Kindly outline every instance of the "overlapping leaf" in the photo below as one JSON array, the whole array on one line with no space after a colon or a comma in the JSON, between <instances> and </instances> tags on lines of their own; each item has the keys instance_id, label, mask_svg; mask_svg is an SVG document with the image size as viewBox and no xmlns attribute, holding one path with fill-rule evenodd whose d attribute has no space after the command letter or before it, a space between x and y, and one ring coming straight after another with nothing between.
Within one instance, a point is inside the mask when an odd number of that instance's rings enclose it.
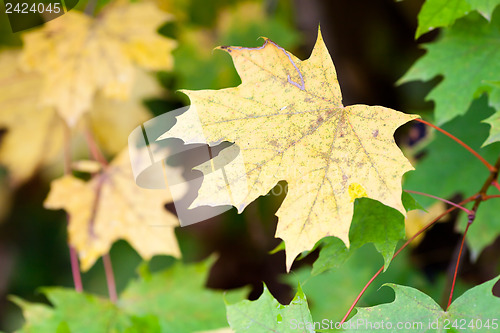
<instances>
[{"instance_id":1,"label":"overlapping leaf","mask_svg":"<svg viewBox=\"0 0 500 333\"><path fill-rule=\"evenodd\" d=\"M212 259L201 263L189 265L178 263L167 269L153 274L146 272L137 280L131 282L119 298L116 304L97 296L61 288L44 288L43 291L53 306L25 301L15 297L10 298L22 309L26 322L19 333L52 333L56 332L89 333L107 333L111 332L136 333L192 333L227 327L224 302L222 292L203 288ZM231 299L241 300L244 289L237 292L231 292Z\"/></svg>"},{"instance_id":2,"label":"overlapping leaf","mask_svg":"<svg viewBox=\"0 0 500 333\"><path fill-rule=\"evenodd\" d=\"M471 9L467 0L426 0L423 4L418 16L418 25L415 36L417 38L426 33L436 28L450 26L459 18L467 14Z\"/></svg>"},{"instance_id":3,"label":"overlapping leaf","mask_svg":"<svg viewBox=\"0 0 500 333\"><path fill-rule=\"evenodd\" d=\"M44 204L47 209L65 209L70 216L70 222L68 227L69 241L77 250L81 261L81 269L87 271L99 257L108 252L112 244L119 239L125 239L134 247L143 258L148 259L157 254L166 254L178 257L180 254L174 230L178 223L177 217L165 209L164 205L173 201L168 190L159 191L140 188L135 184L129 160L128 150L124 150L115 159L102 173L97 175L89 182L85 182L72 176L65 176L52 182L51 190Z\"/></svg>"},{"instance_id":4,"label":"overlapping leaf","mask_svg":"<svg viewBox=\"0 0 500 333\"><path fill-rule=\"evenodd\" d=\"M0 72L0 127L6 130L0 145L0 164L6 166L9 171L9 184L15 187L21 184L31 177L38 167L49 165L62 161L61 153L62 149L64 124L52 107L42 106L40 99L42 79L39 74L22 72L18 66L20 51L14 50L8 50L0 53L0 61L2 65ZM98 144L106 153L115 154L122 150L127 143L127 138L131 130L151 116L142 102L142 98L159 96L161 90L155 79L143 71L136 69L134 85L128 100L113 100L105 97L99 92L93 101L93 107L85 121L80 124L75 132L80 132L82 128L90 127L94 133ZM77 151L81 151L80 147L73 147Z\"/></svg>"},{"instance_id":5,"label":"overlapping leaf","mask_svg":"<svg viewBox=\"0 0 500 333\"><path fill-rule=\"evenodd\" d=\"M43 87L39 97L43 105L55 107L57 111L70 126L74 126L82 114L91 108L93 99L97 91L101 91L107 98L127 99L134 83L136 65L145 69L168 69L172 67L171 51L175 46L175 42L159 35L156 31L160 25L171 17L160 11L151 3L128 3L118 1L105 8L96 19L72 10L56 20L52 20L41 28L27 33L23 35L24 46L22 62L24 69L42 74L43 80Z\"/></svg>"},{"instance_id":6,"label":"overlapping leaf","mask_svg":"<svg viewBox=\"0 0 500 333\"><path fill-rule=\"evenodd\" d=\"M483 146L491 143L500 141L500 80L495 82L490 82L489 85L491 89L488 94L489 96L489 105L496 109L498 111L488 118L482 121L491 125L490 130L490 134L486 141L484 142Z\"/></svg>"},{"instance_id":7,"label":"overlapping leaf","mask_svg":"<svg viewBox=\"0 0 500 333\"><path fill-rule=\"evenodd\" d=\"M297 254L310 249L324 236L337 236L348 246L348 234L353 212L353 201L359 197L369 197L405 213L401 200L401 176L412 167L395 144L393 136L395 129L416 117L378 106L355 105L344 108L334 66L320 33L310 59L301 61L267 38L264 45L257 48L235 47L221 47L231 55L243 83L238 87L213 91L207 90L186 92L192 103L192 108L177 118L177 124L161 138L178 137L189 143L204 142L212 145L222 141L234 142L240 148L245 170L244 174L231 174L231 193L238 193L231 200L227 195L227 183L216 188L203 183L199 191L199 199L193 205L234 205L240 212L257 197L267 193L280 179L288 182L288 194L277 214L279 218L276 236L285 240L288 270Z\"/></svg>"},{"instance_id":8,"label":"overlapping leaf","mask_svg":"<svg viewBox=\"0 0 500 333\"><path fill-rule=\"evenodd\" d=\"M426 45L427 53L414 64L401 80L401 82L416 80L429 80L439 75L443 75L444 79L431 92L426 98L435 101L435 121L438 126L460 115L465 114L472 100L480 94L480 92L489 90L487 82L499 80L500 74L500 49L498 45L500 41L500 9L494 13L491 23L477 13L471 13L458 21L450 28L445 31L442 38L435 42Z\"/></svg>"},{"instance_id":9,"label":"overlapping leaf","mask_svg":"<svg viewBox=\"0 0 500 333\"><path fill-rule=\"evenodd\" d=\"M339 267L359 248L368 243L373 243L378 252L384 257L384 271L388 268L397 245L400 240L404 238L405 221L403 215L395 209L386 206L376 201L365 198L361 198L355 201L353 218L349 234L350 246L348 250L344 243L338 239L333 237L324 238L321 242L322 246L318 258L313 265L312 275L316 275L333 268ZM415 209L421 208L416 202L408 193L404 192L402 198L403 204L408 212Z\"/></svg>"},{"instance_id":10,"label":"overlapping leaf","mask_svg":"<svg viewBox=\"0 0 500 333\"><path fill-rule=\"evenodd\" d=\"M140 279L130 283L120 297L119 305L125 312L141 317L148 315L152 315L158 318L162 333L178 332L187 333L223 328L228 326L222 292L208 289L204 285L213 261L209 259L203 262L195 264L184 264L179 262L169 269L150 275L143 275ZM240 301L248 291L244 288L224 294L233 301Z\"/></svg>"},{"instance_id":11,"label":"overlapping leaf","mask_svg":"<svg viewBox=\"0 0 500 333\"><path fill-rule=\"evenodd\" d=\"M0 163L10 171L9 180L13 186L17 186L30 177L38 166L53 163L57 154L62 148L62 127L58 118L52 108L39 105L41 79L39 75L23 73L18 67L19 51L9 50L0 53L0 102L0 127L7 130L3 137L0 146Z\"/></svg>"},{"instance_id":12,"label":"overlapping leaf","mask_svg":"<svg viewBox=\"0 0 500 333\"><path fill-rule=\"evenodd\" d=\"M243 332L253 333L270 332L292 332L311 333L315 331L311 325L312 319L308 307L307 300L299 284L297 293L289 305L282 305L272 296L265 285L261 296L255 301L244 300L235 304L226 304L228 321L231 327L236 333Z\"/></svg>"}]
</instances>

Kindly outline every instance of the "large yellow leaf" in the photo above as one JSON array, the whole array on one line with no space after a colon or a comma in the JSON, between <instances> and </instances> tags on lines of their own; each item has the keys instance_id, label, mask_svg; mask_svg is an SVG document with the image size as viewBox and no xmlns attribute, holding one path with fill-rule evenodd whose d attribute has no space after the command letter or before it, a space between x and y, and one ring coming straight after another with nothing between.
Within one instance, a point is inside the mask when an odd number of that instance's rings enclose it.
<instances>
[{"instance_id":1,"label":"large yellow leaf","mask_svg":"<svg viewBox=\"0 0 500 333\"><path fill-rule=\"evenodd\" d=\"M54 161L58 151L62 150L62 128L60 119L52 108L40 105L40 85L42 81L39 75L32 73L24 73L18 68L17 63L19 56L19 51L10 50L0 52L0 127L7 130L0 143L0 163L7 167L10 173L9 178L10 185L15 187L31 177L37 167Z\"/></svg>"},{"instance_id":2,"label":"large yellow leaf","mask_svg":"<svg viewBox=\"0 0 500 333\"><path fill-rule=\"evenodd\" d=\"M97 175L89 182L85 182L72 176L67 176L54 180L51 185L51 190L43 205L49 209L65 209L70 217L68 229L69 241L76 249L81 260L81 267L83 271L88 270L100 256L107 253L112 245L116 240L123 239L129 242L145 260L157 254L164 254L179 257L180 253L174 231L178 223L177 217L165 209L164 205L173 201L170 192L144 189L137 186L132 175L128 150L124 150L115 159L101 174Z\"/></svg>"},{"instance_id":3,"label":"large yellow leaf","mask_svg":"<svg viewBox=\"0 0 500 333\"><path fill-rule=\"evenodd\" d=\"M0 128L8 130L0 143L0 164L6 166L9 171L9 182L11 186L16 187L31 177L38 167L53 164L57 161L62 162L63 127L64 123L52 107L42 106L41 101L41 86L43 82L40 74L23 72L18 65L20 54L20 50L7 50L0 53ZM101 93L97 93L87 118L82 119L73 134L77 136L80 129L87 126L91 128L99 145L106 153L117 154L126 146L128 136L133 129L152 116L142 102L143 98L159 96L162 90L155 78L141 70L135 68L135 78L129 98L125 100L114 100L106 97ZM87 151L81 147L72 147L77 151Z\"/></svg>"},{"instance_id":4,"label":"large yellow leaf","mask_svg":"<svg viewBox=\"0 0 500 333\"><path fill-rule=\"evenodd\" d=\"M353 213L354 199L364 196L375 199L406 214L401 201L401 176L413 168L396 145L393 136L395 130L403 124L417 117L379 106L356 105L344 107L334 66L320 33L310 59L301 61L267 38L263 46L256 48L234 47L220 47L231 55L243 83L238 87L218 90L185 91L193 104L189 110L177 118L177 124L160 138L178 137L187 142L205 142L211 145L223 141L233 142L240 147L245 173L236 176L230 162L224 169L229 183L215 186L213 182L204 182L199 191L199 197L192 205L215 205L232 204L240 211L259 196L267 193L281 180L288 181L288 193L277 214L279 218L276 235L285 240L288 270L297 255L303 251L311 249L318 240L326 236L336 236L349 245L348 233Z\"/></svg>"},{"instance_id":5,"label":"large yellow leaf","mask_svg":"<svg viewBox=\"0 0 500 333\"><path fill-rule=\"evenodd\" d=\"M127 99L130 93L135 74L134 66L138 66L147 69L168 69L172 67L171 51L176 45L175 41L160 36L156 31L160 25L172 17L158 9L151 3L138 3L116 2L104 9L95 19L79 12L71 11L55 20L48 22L41 28L24 34L23 65L24 69L37 72L43 75L44 82L41 94L41 100L44 105L53 106L70 126L74 126L82 114L90 109L95 93L100 90L107 97L118 99Z\"/></svg>"}]
</instances>

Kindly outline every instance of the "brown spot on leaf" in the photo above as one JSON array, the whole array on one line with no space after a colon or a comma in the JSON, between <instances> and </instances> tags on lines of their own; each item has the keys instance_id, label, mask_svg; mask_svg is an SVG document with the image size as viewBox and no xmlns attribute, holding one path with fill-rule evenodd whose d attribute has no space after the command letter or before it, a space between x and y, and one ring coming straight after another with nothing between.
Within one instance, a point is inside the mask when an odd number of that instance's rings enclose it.
<instances>
[{"instance_id":1,"label":"brown spot on leaf","mask_svg":"<svg viewBox=\"0 0 500 333\"><path fill-rule=\"evenodd\" d=\"M379 133L378 129L374 130L372 134L375 139L377 137Z\"/></svg>"},{"instance_id":2,"label":"brown spot on leaf","mask_svg":"<svg viewBox=\"0 0 500 333\"><path fill-rule=\"evenodd\" d=\"M271 146L278 147L278 142L276 140L272 140L270 141L269 142L269 143Z\"/></svg>"}]
</instances>

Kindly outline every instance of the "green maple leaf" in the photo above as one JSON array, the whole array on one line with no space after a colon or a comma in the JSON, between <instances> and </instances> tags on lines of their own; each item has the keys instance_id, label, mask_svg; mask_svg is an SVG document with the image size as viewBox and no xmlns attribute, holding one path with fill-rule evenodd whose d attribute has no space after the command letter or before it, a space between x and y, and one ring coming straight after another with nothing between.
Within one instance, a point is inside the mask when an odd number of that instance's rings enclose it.
<instances>
[{"instance_id":1,"label":"green maple leaf","mask_svg":"<svg viewBox=\"0 0 500 333\"><path fill-rule=\"evenodd\" d=\"M84 293L79 293L72 289L60 288L46 288L42 290L54 307L46 306L48 305L27 302L16 297L11 297L11 300L21 307L27 323L17 332L22 333L51 333L55 332L94 333L106 333L116 331L123 331L132 324L129 318L112 303L108 300L92 295Z\"/></svg>"},{"instance_id":2,"label":"green maple leaf","mask_svg":"<svg viewBox=\"0 0 500 333\"><path fill-rule=\"evenodd\" d=\"M439 75L443 75L444 79L430 93L426 98L435 101L435 120L437 125L441 125L457 116L465 113L472 100L482 92L488 90L486 82L498 80L500 76L500 26L500 11L496 11L490 22L476 13L472 13L456 22L453 26L445 31L442 38L436 42L426 45L427 53L415 63L399 82L405 82L416 80L429 80Z\"/></svg>"},{"instance_id":3,"label":"green maple leaf","mask_svg":"<svg viewBox=\"0 0 500 333\"><path fill-rule=\"evenodd\" d=\"M472 9L474 9L478 11L482 15L489 20L490 19L492 14L496 7L500 4L500 0L467 0L467 2L471 5Z\"/></svg>"},{"instance_id":4,"label":"green maple leaf","mask_svg":"<svg viewBox=\"0 0 500 333\"><path fill-rule=\"evenodd\" d=\"M467 14L472 9L466 0L429 0L424 2L418 16L418 25L415 36L417 38L426 33L438 27L446 27L451 25L459 18Z\"/></svg>"},{"instance_id":5,"label":"green maple leaf","mask_svg":"<svg viewBox=\"0 0 500 333\"><path fill-rule=\"evenodd\" d=\"M169 333L173 332L186 333L227 327L224 302L222 292L210 290L204 287L206 276L213 260L207 260L198 264L184 265L179 262L165 270L157 273L142 272L140 278L130 283L120 296L116 304L97 296L62 288L48 288L42 289L53 306L27 302L16 297L11 298L23 311L26 322L19 333L101 333L119 332L130 333ZM225 297L242 299L243 289L231 293Z\"/></svg>"},{"instance_id":6,"label":"green maple leaf","mask_svg":"<svg viewBox=\"0 0 500 333\"><path fill-rule=\"evenodd\" d=\"M148 276L144 276L138 280L130 283L121 295L119 301L120 307L127 313L141 317L152 315L158 317L162 332L176 332L183 333L227 327L224 302L221 292L208 289L204 287L208 272L213 260L208 260L204 262L192 265L183 265L179 262L167 270ZM246 290L239 290L230 294L233 298L242 299L242 295Z\"/></svg>"},{"instance_id":7,"label":"green maple leaf","mask_svg":"<svg viewBox=\"0 0 500 333\"><path fill-rule=\"evenodd\" d=\"M483 120L483 122L490 124L491 128L489 138L484 142L483 146L487 145L494 142L500 141L500 80L495 82L488 82L491 89L489 92L489 105L496 109L498 111L487 119Z\"/></svg>"},{"instance_id":8,"label":"green maple leaf","mask_svg":"<svg viewBox=\"0 0 500 333\"><path fill-rule=\"evenodd\" d=\"M386 332L405 331L405 327L397 328L397 324L411 325L410 329L406 326L406 331L433 332L497 332L500 320L500 299L492 294L493 285L500 279L498 277L473 288L467 291L453 302L447 311L443 310L433 299L416 289L394 284L385 284L393 289L396 295L394 302L367 308L358 308L358 313L345 324L346 332ZM383 328L374 328L376 324ZM454 324L460 328L455 330ZM485 326L487 322L489 327Z\"/></svg>"},{"instance_id":9,"label":"green maple leaf","mask_svg":"<svg viewBox=\"0 0 500 333\"><path fill-rule=\"evenodd\" d=\"M354 297L381 266L382 261L379 255L372 246L368 245L361 248L353 253L341 267L313 276L310 267L302 267L291 274L283 276L284 281L295 287L299 282L307 297L310 311L314 321L318 322L325 318L335 321L340 321L346 311L351 305ZM383 284L395 281L404 285L410 285L435 298L440 297L447 281L444 273L431 283L425 275L412 263L408 252L403 251L396 260L391 263L390 269L382 273L368 288L357 306L370 306L392 301L394 297L393 292L387 288L380 288ZM455 292L459 294L470 288L459 280L455 287Z\"/></svg>"},{"instance_id":10,"label":"green maple leaf","mask_svg":"<svg viewBox=\"0 0 500 333\"><path fill-rule=\"evenodd\" d=\"M351 255L355 251L367 243L373 243L378 252L384 257L384 271L388 268L398 242L405 237L405 222L404 217L400 212L377 201L366 198L356 199L354 213L349 235L351 245L348 250L344 243L337 238L333 237L326 237L321 241L322 245L318 259L314 262L313 266L312 275L317 275L327 270L341 266ZM403 191L402 201L406 211L423 208L407 193Z\"/></svg>"},{"instance_id":11,"label":"green maple leaf","mask_svg":"<svg viewBox=\"0 0 500 333\"><path fill-rule=\"evenodd\" d=\"M467 197L477 192L488 175L488 171L481 162L476 159L466 150L458 146L458 144L446 136L436 133L434 140L425 147L428 153L418 164L415 171L408 173L404 182L404 189L420 191L446 198L450 198L454 195L459 193ZM442 127L466 143L492 164L500 154L500 143L494 143L482 148L481 144L485 141L488 131L488 125L480 122L492 114L494 110L488 107L486 98L482 97L474 102L467 113L446 124ZM475 222L469 229L466 241L476 256L500 234L500 219L498 215L498 202L491 200L482 203L477 212ZM462 231L465 227L467 219L466 214L460 214L458 224ZM430 206L435 200L427 197L422 197L418 200L426 207Z\"/></svg>"},{"instance_id":12,"label":"green maple leaf","mask_svg":"<svg viewBox=\"0 0 500 333\"><path fill-rule=\"evenodd\" d=\"M464 16L473 10L477 11L487 19L490 20L495 7L500 4L500 0L428 0L424 2L418 16L418 25L415 36L417 38L426 33L436 28L443 27L450 27L458 19Z\"/></svg>"},{"instance_id":13,"label":"green maple leaf","mask_svg":"<svg viewBox=\"0 0 500 333\"><path fill-rule=\"evenodd\" d=\"M297 293L289 305L281 305L271 294L265 285L263 293L258 300L254 301L244 300L235 304L227 304L227 315L228 321L231 327L236 333L243 332L249 333L276 332L289 333L310 332L314 332L313 328L307 326L306 323L311 323L312 319L308 307L307 300L299 283Z\"/></svg>"}]
</instances>

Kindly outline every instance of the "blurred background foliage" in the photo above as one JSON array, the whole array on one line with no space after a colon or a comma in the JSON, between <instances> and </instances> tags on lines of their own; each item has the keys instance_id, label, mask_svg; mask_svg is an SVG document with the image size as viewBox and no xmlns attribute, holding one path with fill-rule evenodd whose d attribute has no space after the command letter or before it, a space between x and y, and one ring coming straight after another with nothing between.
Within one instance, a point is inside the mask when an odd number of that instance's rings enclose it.
<instances>
[{"instance_id":1,"label":"blurred background foliage","mask_svg":"<svg viewBox=\"0 0 500 333\"><path fill-rule=\"evenodd\" d=\"M422 53L417 43L433 40L440 32L434 31L414 40L418 12L423 1L362 0L352 1L308 0L213 0L152 0L163 10L174 15L174 20L162 26L158 32L179 42L173 53L175 63L172 71L158 73L157 77L163 88L162 97L144 101L152 117L186 104L188 99L177 89L216 89L234 86L241 83L228 54L213 49L219 45L261 46L260 36L268 37L303 60L309 55L316 37L319 24L335 64L345 104L362 104L381 105L406 112L424 114L432 109L432 103L423 103L424 97L437 81L410 83L395 87L395 83ZM231 289L250 285L249 299L256 299L262 292L262 280L279 301L286 303L292 299L297 281L305 282L303 287L314 318L340 319L364 284L384 261L371 245L364 246L341 267L312 278L308 278L317 250L293 265L291 274L286 275L284 251L269 254L281 241L273 237L277 220L275 213L286 193L258 198L239 216L234 209L202 223L176 229L184 262L197 262L217 253L207 281L208 288ZM9 332L23 325L20 309L6 299L6 295L15 295L30 301L48 302L38 290L41 286L72 286L67 240L65 212L44 210L42 204L50 188L47 173L40 172L13 192L6 184L6 169L0 172L0 323L0 329ZM392 300L392 292L387 287L377 291L382 282L391 282L413 286L427 293L440 303L447 292L446 284L459 235L453 231L454 215L449 221L438 225L426 235L422 242L392 264L386 273L372 285L359 305L372 305ZM141 257L124 241L118 241L111 251L118 291L122 291L141 267ZM491 266L499 267L498 253L500 246L498 238L496 243L486 249L475 263L465 262L459 284L461 290L490 278ZM100 261L82 277L85 291L107 296L103 265ZM11 33L7 17L2 11L0 18L0 48L21 47L20 33ZM397 139L402 147L408 147L424 135L421 127L406 127L397 132ZM156 256L148 265L153 272L170 266L174 260L168 257ZM0 145L8 129L0 129ZM98 1L97 11L108 2ZM86 2L80 2L76 9L81 10Z\"/></svg>"}]
</instances>

